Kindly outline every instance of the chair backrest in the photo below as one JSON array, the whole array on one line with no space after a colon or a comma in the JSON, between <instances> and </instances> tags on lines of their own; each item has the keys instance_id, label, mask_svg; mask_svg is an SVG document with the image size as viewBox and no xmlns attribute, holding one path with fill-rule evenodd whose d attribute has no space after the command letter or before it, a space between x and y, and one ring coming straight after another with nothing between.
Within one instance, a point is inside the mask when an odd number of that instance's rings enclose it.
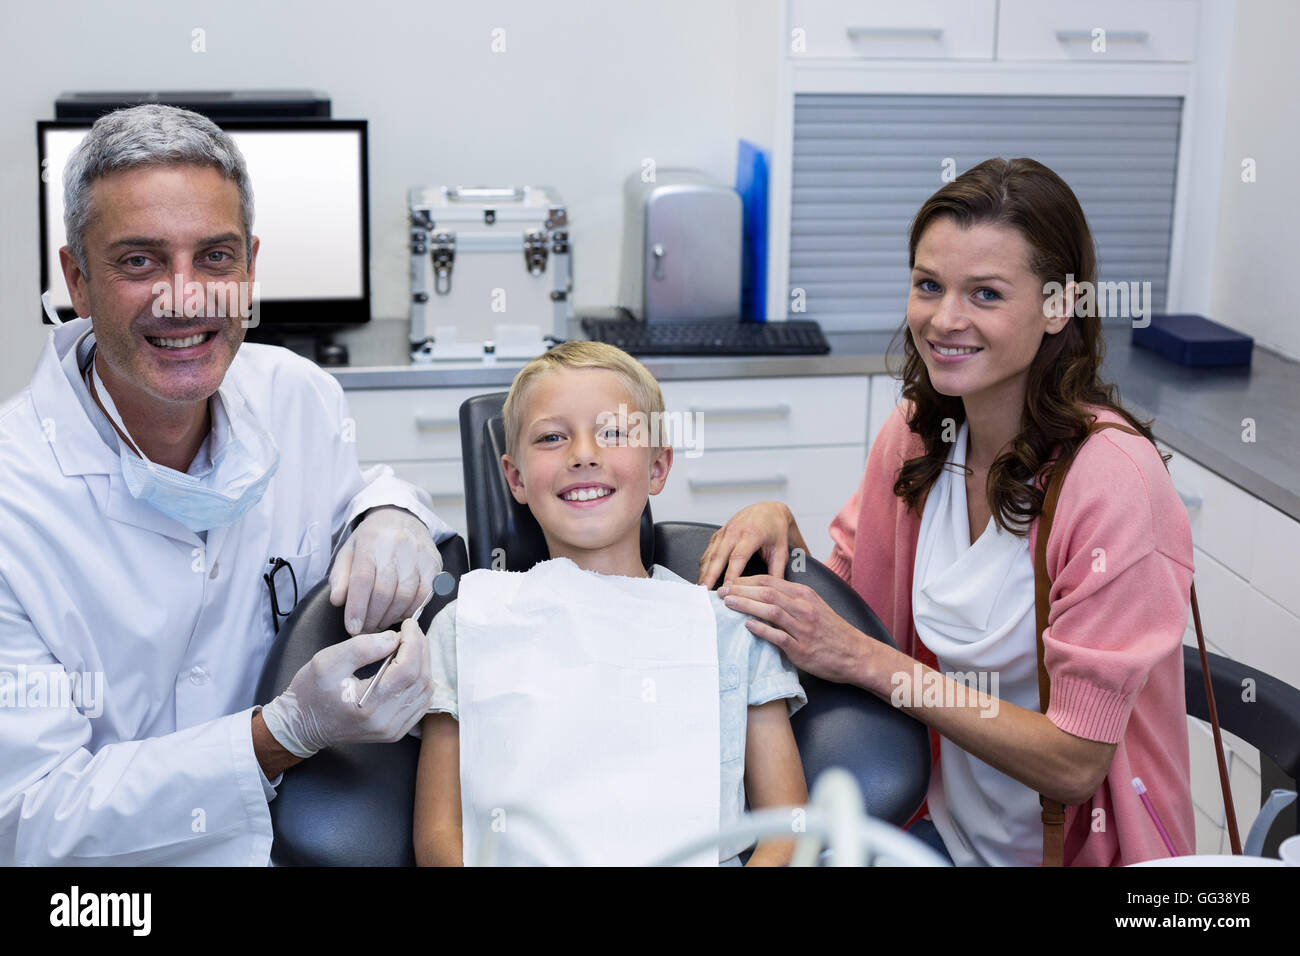
<instances>
[{"instance_id":1,"label":"chair backrest","mask_svg":"<svg viewBox=\"0 0 1300 956\"><path fill-rule=\"evenodd\" d=\"M525 571L549 557L543 533L528 507L515 501L501 467L501 456L507 451L502 413L506 391L471 397L461 405L459 416L469 541L469 556L471 569L492 568L498 570ZM649 567L653 560L654 525L648 501L642 517L641 546L643 564ZM493 563L495 549L505 561Z\"/></svg>"},{"instance_id":2,"label":"chair backrest","mask_svg":"<svg viewBox=\"0 0 1300 956\"><path fill-rule=\"evenodd\" d=\"M414 796L420 741L410 735L392 744L346 744L329 748L286 771L270 807L274 835L271 858L275 865L346 865L367 866L414 865L413 832ZM349 638L343 623L343 609L330 604L328 577L310 589L281 628L264 665L255 699L264 705L284 690L296 673L318 650ZM458 581L469 570L465 543L458 535L439 544L444 569ZM420 624L426 631L438 611L457 596L458 587L447 595L435 595L421 616ZM358 673L369 678L378 667L376 662Z\"/></svg>"},{"instance_id":3,"label":"chair backrest","mask_svg":"<svg viewBox=\"0 0 1300 956\"><path fill-rule=\"evenodd\" d=\"M809 701L790 720L809 787L827 769L840 766L854 775L871 816L901 826L909 820L923 801L928 788L931 759L929 735L926 726L864 690L853 685L832 683L800 671L799 678ZM881 621L851 586L819 561L806 557L801 570L787 570L785 579L810 586L836 613L861 632L891 646L895 644ZM691 582L697 576L700 557L717 526L687 522L661 522L656 525L654 561ZM745 575L766 573L766 565L757 557L745 568Z\"/></svg>"},{"instance_id":4,"label":"chair backrest","mask_svg":"<svg viewBox=\"0 0 1300 956\"><path fill-rule=\"evenodd\" d=\"M1300 689L1242 663L1207 651L1218 719L1221 727L1244 740L1260 752L1263 796L1276 788L1295 790L1300 776ZM1183 645L1186 707L1188 714L1208 722L1209 711L1198 647ZM1290 809L1283 812L1272 837L1264 843L1265 856L1275 850L1280 830L1288 835L1300 832L1300 815L1293 803Z\"/></svg>"},{"instance_id":5,"label":"chair backrest","mask_svg":"<svg viewBox=\"0 0 1300 956\"><path fill-rule=\"evenodd\" d=\"M931 756L928 731L923 724L858 687L830 683L803 673L799 674L809 702L793 717L792 725L809 785L827 768L840 765L854 774L872 815L898 825L905 823L921 804L928 788ZM505 392L471 398L461 405L460 415L471 566L490 567L493 549L504 549L508 570L525 570L548 557L543 534L527 508L514 501L499 463L504 449L504 430L501 413ZM652 526L648 504L642 520L642 561L647 567L656 562L691 582L697 577L699 560L716 526L689 522L662 522ZM821 563L806 557L800 569L787 568L786 578L812 587L841 617L870 637L895 646L883 623L850 586ZM766 565L756 557L745 570L746 574L765 573Z\"/></svg>"}]
</instances>

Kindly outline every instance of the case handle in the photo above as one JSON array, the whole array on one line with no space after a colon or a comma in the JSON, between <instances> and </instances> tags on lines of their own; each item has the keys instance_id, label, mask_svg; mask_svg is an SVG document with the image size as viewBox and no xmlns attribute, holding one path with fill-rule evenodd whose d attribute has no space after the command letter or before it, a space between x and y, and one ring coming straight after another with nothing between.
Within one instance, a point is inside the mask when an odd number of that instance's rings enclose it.
<instances>
[{"instance_id":1,"label":"case handle","mask_svg":"<svg viewBox=\"0 0 1300 956\"><path fill-rule=\"evenodd\" d=\"M507 200L522 201L524 197L524 190L520 187L471 187L458 186L447 188L447 198L452 201Z\"/></svg>"}]
</instances>

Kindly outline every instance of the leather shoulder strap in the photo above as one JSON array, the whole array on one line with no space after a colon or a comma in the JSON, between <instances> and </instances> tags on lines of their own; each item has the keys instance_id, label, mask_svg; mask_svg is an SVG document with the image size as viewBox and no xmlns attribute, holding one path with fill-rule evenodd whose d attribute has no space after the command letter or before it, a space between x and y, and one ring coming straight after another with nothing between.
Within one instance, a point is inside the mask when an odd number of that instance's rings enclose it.
<instances>
[{"instance_id":1,"label":"leather shoulder strap","mask_svg":"<svg viewBox=\"0 0 1300 956\"><path fill-rule=\"evenodd\" d=\"M1052 471L1039 520L1034 558L1036 627L1036 648L1040 711L1046 713L1050 703L1050 680L1045 665L1043 634L1047 626L1050 601L1050 583L1046 568L1046 550L1056 506L1065 476L1078 450L1092 433L1107 428L1117 428L1135 435L1142 434L1124 423L1093 421L1088 433L1071 454L1057 461ZM1232 850L1235 855L1242 853L1221 738L1194 583L1191 588L1191 602L1219 767L1220 781ZM1040 793L1041 817L1043 824L1043 866L1062 866L1064 845L1064 806Z\"/></svg>"}]
</instances>

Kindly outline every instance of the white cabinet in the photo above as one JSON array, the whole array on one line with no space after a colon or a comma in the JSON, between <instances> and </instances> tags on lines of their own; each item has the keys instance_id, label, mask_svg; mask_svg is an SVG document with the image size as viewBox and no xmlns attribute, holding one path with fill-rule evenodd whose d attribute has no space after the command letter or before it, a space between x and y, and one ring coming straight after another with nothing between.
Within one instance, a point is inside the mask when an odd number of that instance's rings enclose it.
<instances>
[{"instance_id":1,"label":"white cabinet","mask_svg":"<svg viewBox=\"0 0 1300 956\"><path fill-rule=\"evenodd\" d=\"M490 388L394 388L390 389L357 389L346 392L349 406L357 425L358 454L362 460L391 462L457 459L461 457L458 414L461 403L472 396L494 391Z\"/></svg>"},{"instance_id":2,"label":"white cabinet","mask_svg":"<svg viewBox=\"0 0 1300 956\"><path fill-rule=\"evenodd\" d=\"M1197 0L1094 0L1084 5L1075 0L909 0L908 4L881 0L789 0L789 56L850 62L857 60L931 60L1145 62L1189 62L1194 59L1198 11Z\"/></svg>"},{"instance_id":3,"label":"white cabinet","mask_svg":"<svg viewBox=\"0 0 1300 956\"><path fill-rule=\"evenodd\" d=\"M1295 587L1295 560L1300 551L1300 523L1174 450L1169 466L1174 484L1187 507L1194 546L1195 583L1202 625L1208 649L1266 672L1300 688L1300 598ZM1196 809L1198 853L1229 852L1214 744L1208 723L1188 717L1193 801ZM1259 750L1226 731L1223 736L1240 835L1244 841L1262 801ZM1190 613L1183 643L1196 645L1194 625Z\"/></svg>"},{"instance_id":4,"label":"white cabinet","mask_svg":"<svg viewBox=\"0 0 1300 956\"><path fill-rule=\"evenodd\" d=\"M355 423L359 458L363 468L378 462L388 464L399 477L420 487L432 494L434 511L465 537L467 528L459 430L459 408L464 399L495 390L488 388L394 388L390 389L352 389L347 391L348 408Z\"/></svg>"},{"instance_id":5,"label":"white cabinet","mask_svg":"<svg viewBox=\"0 0 1300 956\"><path fill-rule=\"evenodd\" d=\"M1146 61L1185 62L1193 60L1197 12L1195 0L1093 0L1085 5L1073 0L999 0L996 56L1000 60L1040 61Z\"/></svg>"},{"instance_id":6,"label":"white cabinet","mask_svg":"<svg viewBox=\"0 0 1300 956\"><path fill-rule=\"evenodd\" d=\"M826 561L833 547L828 530L831 520L852 495L860 481L866 463L862 443L842 445L805 447L794 449L712 450L697 458L676 457L669 479L660 495L651 499L651 508L656 520L682 520L721 524L745 506L767 499L784 502L794 514L815 559Z\"/></svg>"},{"instance_id":7,"label":"white cabinet","mask_svg":"<svg viewBox=\"0 0 1300 956\"><path fill-rule=\"evenodd\" d=\"M829 522L855 490L865 466L870 394L866 375L662 381L666 411L680 422L691 416L690 448L675 442L675 462L664 492L650 501L655 520L686 520L720 524L745 505L770 498L790 505L815 557L823 560L830 556ZM459 427L459 407L467 398L503 388L351 388L346 394L356 429L359 457L364 467L380 461L433 496L435 511L463 535L468 534Z\"/></svg>"},{"instance_id":8,"label":"white cabinet","mask_svg":"<svg viewBox=\"0 0 1300 956\"><path fill-rule=\"evenodd\" d=\"M890 415L901 401L902 380L888 374L871 375L870 413L867 438L868 452Z\"/></svg>"},{"instance_id":9,"label":"white cabinet","mask_svg":"<svg viewBox=\"0 0 1300 956\"><path fill-rule=\"evenodd\" d=\"M426 490L431 495L434 512L453 527L467 540L466 501L464 487L462 459L458 458L450 461L393 461L388 463L398 477Z\"/></svg>"},{"instance_id":10,"label":"white cabinet","mask_svg":"<svg viewBox=\"0 0 1300 956\"><path fill-rule=\"evenodd\" d=\"M1213 473L1175 450L1169 468L1176 488L1187 506L1194 545L1195 578L1204 634L1214 650L1300 687L1300 598L1296 592L1295 560L1300 551L1300 523ZM1184 641L1194 644L1195 636L1190 615Z\"/></svg>"},{"instance_id":11,"label":"white cabinet","mask_svg":"<svg viewBox=\"0 0 1300 956\"><path fill-rule=\"evenodd\" d=\"M1230 853L1216 753L1210 724L1188 716L1189 758L1192 796L1196 820L1196 852L1202 854ZM1258 751L1230 733L1223 731L1222 736L1239 833L1243 843L1259 812L1262 793Z\"/></svg>"},{"instance_id":12,"label":"white cabinet","mask_svg":"<svg viewBox=\"0 0 1300 956\"><path fill-rule=\"evenodd\" d=\"M705 449L864 444L868 397L866 376L823 376L815 377L715 380L679 380L660 383L667 412L695 415L701 423Z\"/></svg>"},{"instance_id":13,"label":"white cabinet","mask_svg":"<svg viewBox=\"0 0 1300 956\"><path fill-rule=\"evenodd\" d=\"M816 57L891 59L991 59L994 52L996 0L913 0L905 4L883 0L793 0L790 10L791 52Z\"/></svg>"}]
</instances>

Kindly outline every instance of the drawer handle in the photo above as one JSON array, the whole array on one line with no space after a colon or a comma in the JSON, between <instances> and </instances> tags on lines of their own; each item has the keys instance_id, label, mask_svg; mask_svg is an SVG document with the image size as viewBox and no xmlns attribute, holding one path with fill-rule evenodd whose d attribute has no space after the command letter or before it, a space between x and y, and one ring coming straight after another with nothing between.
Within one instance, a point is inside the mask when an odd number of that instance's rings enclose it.
<instances>
[{"instance_id":1,"label":"drawer handle","mask_svg":"<svg viewBox=\"0 0 1300 956\"><path fill-rule=\"evenodd\" d=\"M1181 491L1177 491L1179 496L1187 510L1190 511L1200 508L1203 504L1203 499L1199 496L1191 496L1186 494Z\"/></svg>"},{"instance_id":2,"label":"drawer handle","mask_svg":"<svg viewBox=\"0 0 1300 956\"><path fill-rule=\"evenodd\" d=\"M749 416L788 417L790 413L790 406L784 403L771 406L737 407L702 407L693 405L688 408L692 415L716 416Z\"/></svg>"},{"instance_id":3,"label":"drawer handle","mask_svg":"<svg viewBox=\"0 0 1300 956\"><path fill-rule=\"evenodd\" d=\"M458 418L454 417L441 417L417 414L414 419L417 429L422 430L428 430L458 427L459 423Z\"/></svg>"},{"instance_id":4,"label":"drawer handle","mask_svg":"<svg viewBox=\"0 0 1300 956\"><path fill-rule=\"evenodd\" d=\"M466 495L461 491L454 491L444 492L430 491L429 493L431 498L436 501L464 501Z\"/></svg>"},{"instance_id":5,"label":"drawer handle","mask_svg":"<svg viewBox=\"0 0 1300 956\"><path fill-rule=\"evenodd\" d=\"M759 486L784 487L788 486L788 478L784 475L775 475L762 477L730 479L688 479L688 486L691 491L702 491Z\"/></svg>"},{"instance_id":6,"label":"drawer handle","mask_svg":"<svg viewBox=\"0 0 1300 956\"><path fill-rule=\"evenodd\" d=\"M941 39L943 32L942 27L885 27L847 26L846 33L852 40L866 37L899 38L914 38L931 39L937 41Z\"/></svg>"},{"instance_id":7,"label":"drawer handle","mask_svg":"<svg viewBox=\"0 0 1300 956\"><path fill-rule=\"evenodd\" d=\"M1143 43L1147 42L1149 35L1148 31L1133 30L1131 31L1107 31L1105 35L1108 41L1113 40ZM1084 41L1090 42L1093 38L1092 30L1056 30L1056 36L1059 42Z\"/></svg>"}]
</instances>

